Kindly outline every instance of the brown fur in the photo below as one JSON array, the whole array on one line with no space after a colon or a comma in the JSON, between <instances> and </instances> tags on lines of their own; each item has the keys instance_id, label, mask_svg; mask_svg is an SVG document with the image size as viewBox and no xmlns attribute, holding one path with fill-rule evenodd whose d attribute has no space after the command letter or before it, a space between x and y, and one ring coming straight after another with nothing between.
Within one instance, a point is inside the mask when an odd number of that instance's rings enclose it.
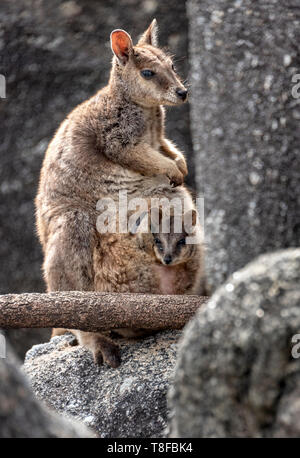
<instances>
[{"instance_id":1,"label":"brown fur","mask_svg":"<svg viewBox=\"0 0 300 458\"><path fill-rule=\"evenodd\" d=\"M74 109L62 123L48 147L42 168L36 204L37 229L44 253L43 271L48 291L66 290L105 290L99 278L118 270L117 279L109 280L110 288L115 291L132 290L131 283L148 293L151 289L147 279L140 282L130 279L131 271L130 265L131 253L138 273L145 262L145 256L136 255L135 248L128 240L124 253L114 253L114 245L109 238L101 240L96 230L96 204L98 200L107 196L117 199L119 190L128 189L128 196L190 196L184 186L171 187L170 183L181 185L187 170L183 155L173 144L164 138L164 104L174 105L183 102L176 95L176 88L185 89L172 68L171 59L156 46L156 25L154 21L142 37L137 46L133 46L130 37L123 31L112 32L112 46L115 53L109 83L94 96ZM89 347L93 351L95 362L103 359L114 368L119 364L119 356L117 346L105 336L74 331L80 343ZM155 71L156 75L151 81L143 78L140 72L143 67ZM155 175L160 184L152 182ZM94 267L102 270L100 277ZM123 282L123 269L127 277Z\"/></svg>"}]
</instances>

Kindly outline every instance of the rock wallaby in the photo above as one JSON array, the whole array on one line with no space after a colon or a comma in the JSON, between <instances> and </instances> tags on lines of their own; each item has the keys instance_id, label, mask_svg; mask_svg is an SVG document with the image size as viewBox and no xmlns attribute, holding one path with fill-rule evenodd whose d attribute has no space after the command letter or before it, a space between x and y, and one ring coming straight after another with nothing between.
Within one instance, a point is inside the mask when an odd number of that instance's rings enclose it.
<instances>
[{"instance_id":1,"label":"rock wallaby","mask_svg":"<svg viewBox=\"0 0 300 458\"><path fill-rule=\"evenodd\" d=\"M94 256L94 267L95 275L94 280L95 290L110 292L129 292L155 294L201 294L204 288L203 279L203 250L201 242L202 233L196 219L197 215L195 210L190 210L183 215L179 213L180 219L180 225L176 227L176 219L173 208L166 212L166 227L164 227L164 217L161 208L157 209L152 207L149 211L143 212L137 217L129 218L129 232L125 234L114 233L103 235L99 238L99 245L95 247ZM148 332L140 329L115 329L114 331L125 337L140 336ZM158 210L158 217L156 221L151 219L152 211ZM196 237L198 243L189 243L191 236ZM146 225L142 228L144 221Z\"/></svg>"},{"instance_id":2,"label":"rock wallaby","mask_svg":"<svg viewBox=\"0 0 300 458\"><path fill-rule=\"evenodd\" d=\"M151 211L142 213L129 228L129 232L125 234L112 233L100 236L98 246L95 246L94 257L94 278L95 290L110 292L131 292L155 294L197 294L201 292L203 277L203 256L201 243L189 243L194 230L199 231L196 220L197 215L195 210L191 210L180 216L182 223L178 229L176 228L175 217L171 209L170 216L166 215L167 227L163 227L163 211L158 209L158 216L156 225L151 218L151 213L157 209L152 207ZM147 217L146 226L140 231L145 216ZM201 233L196 235L201 242Z\"/></svg>"},{"instance_id":3,"label":"rock wallaby","mask_svg":"<svg viewBox=\"0 0 300 458\"><path fill-rule=\"evenodd\" d=\"M102 265L110 254L104 250L105 242L96 229L97 211L97 202L108 197L118 201L120 191L126 191L130 198L155 196L169 198L177 197L187 200L189 209L195 208L190 195L182 184L187 173L186 162L181 152L164 136L164 105L179 105L187 99L187 91L177 75L170 57L157 46L157 25L155 19L135 46L127 32L118 29L111 32L111 45L114 56L108 85L73 110L62 123L48 147L43 164L36 201L37 230L44 252L43 272L48 291L80 290L84 291L101 290L101 277L105 276ZM104 361L116 368L120 362L119 348L111 339L101 334L73 331L80 343L91 349L97 363ZM145 257L135 260L135 271L139 271L145 261ZM132 290L127 286L119 287L112 286L113 291ZM132 241L127 248L128 252L135 249ZM116 275L122 285L122 272ZM129 258L124 270L130 271ZM110 270L117 270L117 265L111 265ZM125 239L131 234L123 234Z\"/></svg>"}]
</instances>

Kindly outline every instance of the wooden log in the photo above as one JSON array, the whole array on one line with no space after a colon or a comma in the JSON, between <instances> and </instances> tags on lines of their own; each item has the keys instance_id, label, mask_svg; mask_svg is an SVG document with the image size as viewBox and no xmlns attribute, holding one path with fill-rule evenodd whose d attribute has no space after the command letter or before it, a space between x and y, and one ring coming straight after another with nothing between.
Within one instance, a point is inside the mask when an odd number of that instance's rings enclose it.
<instances>
[{"instance_id":1,"label":"wooden log","mask_svg":"<svg viewBox=\"0 0 300 458\"><path fill-rule=\"evenodd\" d=\"M76 329L84 331L101 331L119 328L141 328L157 330L168 329L180 329L191 319L199 307L208 301L209 297L190 295L165 295L127 294L96 292L89 292L70 291L66 292L53 292L45 294L32 293L0 295L0 327L5 329L20 328L48 328L53 327L57 328Z\"/></svg>"}]
</instances>

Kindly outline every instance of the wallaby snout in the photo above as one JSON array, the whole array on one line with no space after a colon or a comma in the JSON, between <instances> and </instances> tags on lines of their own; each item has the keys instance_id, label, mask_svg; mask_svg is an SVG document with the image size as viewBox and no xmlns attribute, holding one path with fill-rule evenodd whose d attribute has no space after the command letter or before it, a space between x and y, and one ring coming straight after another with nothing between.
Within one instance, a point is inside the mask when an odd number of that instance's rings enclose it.
<instances>
[{"instance_id":1,"label":"wallaby snout","mask_svg":"<svg viewBox=\"0 0 300 458\"><path fill-rule=\"evenodd\" d=\"M166 255L163 260L164 264L169 265L172 261L172 256L170 255Z\"/></svg>"},{"instance_id":2,"label":"wallaby snout","mask_svg":"<svg viewBox=\"0 0 300 458\"><path fill-rule=\"evenodd\" d=\"M176 92L177 96L183 101L185 101L186 100L188 95L188 91L185 89L177 88L175 92Z\"/></svg>"}]
</instances>

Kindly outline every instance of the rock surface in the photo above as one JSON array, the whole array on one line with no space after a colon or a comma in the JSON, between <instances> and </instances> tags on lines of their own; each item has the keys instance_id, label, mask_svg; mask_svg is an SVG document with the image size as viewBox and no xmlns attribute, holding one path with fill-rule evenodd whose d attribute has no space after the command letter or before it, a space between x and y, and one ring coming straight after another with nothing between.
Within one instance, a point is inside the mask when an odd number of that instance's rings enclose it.
<instances>
[{"instance_id":1,"label":"rock surface","mask_svg":"<svg viewBox=\"0 0 300 458\"><path fill-rule=\"evenodd\" d=\"M294 0L260 2L233 0L189 0L188 5L192 96L191 105L192 136L194 146L198 192L204 193L206 214L205 223L205 237L207 245L206 266L209 286L213 290L222 284L229 275L254 259L257 255L283 248L298 246L300 237L300 144L299 140L300 98L299 84L293 83L292 78L299 73L299 61L300 19Z\"/></svg>"},{"instance_id":2,"label":"rock surface","mask_svg":"<svg viewBox=\"0 0 300 458\"><path fill-rule=\"evenodd\" d=\"M289 249L262 256L232 276L225 285L218 289L209 301L186 328L182 339L178 347L178 358L174 384L169 393L169 400L171 411L171 437L300 437L300 408L299 397L300 375L300 362L291 355L300 357L300 249ZM298 347L292 341L292 337L298 333Z\"/></svg>"},{"instance_id":3,"label":"rock surface","mask_svg":"<svg viewBox=\"0 0 300 458\"><path fill-rule=\"evenodd\" d=\"M167 414L166 395L175 363L176 347L179 332L170 331L136 341L126 341L120 338L122 350L122 363L118 369L113 369L106 366L97 367L93 362L91 354L88 350L80 346L72 346L73 337L69 334L53 338L50 343L35 346L27 353L24 368L33 389L38 398L42 399L51 407L60 412L80 420L97 432L100 437L161 437L166 427Z\"/></svg>"},{"instance_id":4,"label":"rock surface","mask_svg":"<svg viewBox=\"0 0 300 458\"><path fill-rule=\"evenodd\" d=\"M73 421L68 420L50 411L35 398L24 375L19 368L20 364L10 348L11 347L7 347L7 359L0 359L0 438L44 438L67 437L71 438L88 437L93 437L93 435L85 426Z\"/></svg>"}]
</instances>

